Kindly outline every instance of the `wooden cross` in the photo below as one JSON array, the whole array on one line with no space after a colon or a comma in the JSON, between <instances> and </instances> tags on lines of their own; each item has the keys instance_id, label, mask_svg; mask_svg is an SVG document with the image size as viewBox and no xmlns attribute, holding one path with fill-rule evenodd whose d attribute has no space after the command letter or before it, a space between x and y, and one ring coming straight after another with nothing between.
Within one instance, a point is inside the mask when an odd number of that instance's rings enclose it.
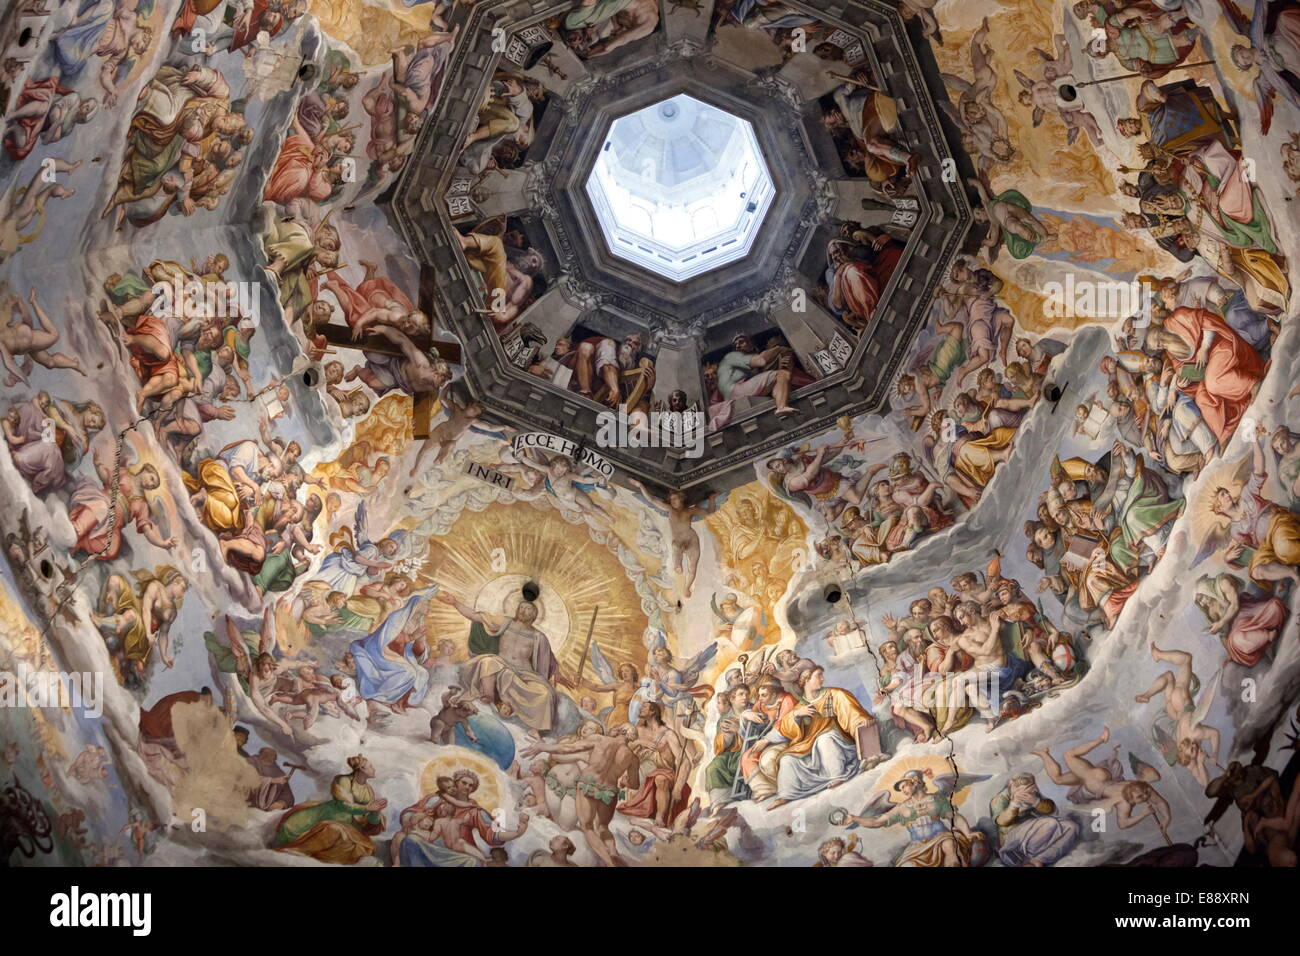
<instances>
[{"instance_id":1,"label":"wooden cross","mask_svg":"<svg viewBox=\"0 0 1300 956\"><path fill-rule=\"evenodd\" d=\"M402 350L387 339L375 334L368 333L354 340L349 326L336 324L326 324L315 329L335 349L352 349L388 355L400 355ZM413 394L412 426L414 438L418 440L429 437L432 408L440 396L430 393ZM415 346L426 353L435 352L450 364L462 364L462 349L458 342L435 340L427 335L408 336Z\"/></svg>"}]
</instances>

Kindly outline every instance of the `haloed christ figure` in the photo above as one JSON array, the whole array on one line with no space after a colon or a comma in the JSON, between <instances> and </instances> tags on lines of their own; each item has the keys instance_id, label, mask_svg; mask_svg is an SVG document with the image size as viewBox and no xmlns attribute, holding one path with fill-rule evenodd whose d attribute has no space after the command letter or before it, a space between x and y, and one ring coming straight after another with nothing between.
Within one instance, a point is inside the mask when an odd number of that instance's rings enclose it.
<instances>
[{"instance_id":1,"label":"haloed christ figure","mask_svg":"<svg viewBox=\"0 0 1300 956\"><path fill-rule=\"evenodd\" d=\"M512 715L531 730L544 734L551 732L555 725L559 698L554 683L572 687L571 682L559 675L558 665L546 634L532 625L538 614L537 605L522 599L510 619L477 611L447 593L438 593L437 599L453 607L471 623L469 642L470 657L466 681L481 698L494 704L501 713Z\"/></svg>"}]
</instances>

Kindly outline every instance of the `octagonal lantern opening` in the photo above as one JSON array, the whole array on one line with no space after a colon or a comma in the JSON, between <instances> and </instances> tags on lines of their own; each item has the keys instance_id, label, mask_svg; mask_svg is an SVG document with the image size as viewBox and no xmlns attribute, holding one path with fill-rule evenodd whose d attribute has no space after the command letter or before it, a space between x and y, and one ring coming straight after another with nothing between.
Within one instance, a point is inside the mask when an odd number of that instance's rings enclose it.
<instances>
[{"instance_id":1,"label":"octagonal lantern opening","mask_svg":"<svg viewBox=\"0 0 1300 956\"><path fill-rule=\"evenodd\" d=\"M750 122L682 93L615 120L585 185L587 193L611 254L678 283L746 257L776 193Z\"/></svg>"}]
</instances>

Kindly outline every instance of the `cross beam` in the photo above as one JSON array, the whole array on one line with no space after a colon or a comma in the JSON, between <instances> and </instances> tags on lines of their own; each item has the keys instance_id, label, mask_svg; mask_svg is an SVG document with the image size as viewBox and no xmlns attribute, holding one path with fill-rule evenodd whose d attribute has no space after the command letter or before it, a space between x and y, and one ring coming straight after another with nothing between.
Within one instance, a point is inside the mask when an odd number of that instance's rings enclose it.
<instances>
[{"instance_id":1,"label":"cross beam","mask_svg":"<svg viewBox=\"0 0 1300 956\"><path fill-rule=\"evenodd\" d=\"M387 355L400 355L402 350L384 337L368 333L354 341L350 327L334 324L317 326L317 330L334 348L353 349ZM413 395L412 420L413 437L418 441L429 437L432 409L438 398L437 394L421 393ZM412 343L419 349L427 353L434 352L450 364L462 364L462 350L459 342L435 340L426 335L409 336Z\"/></svg>"},{"instance_id":2,"label":"cross beam","mask_svg":"<svg viewBox=\"0 0 1300 956\"><path fill-rule=\"evenodd\" d=\"M329 324L315 328L329 344L337 348L354 349L388 355L399 355L402 351L385 337L366 332L360 339L353 340L351 328L343 325ZM426 352L434 351L450 364L462 364L462 350L459 342L436 340L426 335L413 335L408 337L417 348Z\"/></svg>"}]
</instances>

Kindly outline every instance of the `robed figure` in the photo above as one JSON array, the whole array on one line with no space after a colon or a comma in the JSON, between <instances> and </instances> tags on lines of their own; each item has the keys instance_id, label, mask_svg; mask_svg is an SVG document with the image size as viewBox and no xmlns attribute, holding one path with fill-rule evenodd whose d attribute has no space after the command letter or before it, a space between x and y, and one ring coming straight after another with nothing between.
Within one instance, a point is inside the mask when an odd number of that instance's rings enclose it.
<instances>
[{"instance_id":1,"label":"robed figure","mask_svg":"<svg viewBox=\"0 0 1300 956\"><path fill-rule=\"evenodd\" d=\"M493 703L504 716L513 716L532 730L547 734L555 727L559 696L552 683L558 679L558 665L547 636L533 625L538 613L537 606L530 601L520 600L512 619L477 611L450 595L442 593L436 597L454 608L471 623L469 642L470 658L464 680L484 699Z\"/></svg>"}]
</instances>

